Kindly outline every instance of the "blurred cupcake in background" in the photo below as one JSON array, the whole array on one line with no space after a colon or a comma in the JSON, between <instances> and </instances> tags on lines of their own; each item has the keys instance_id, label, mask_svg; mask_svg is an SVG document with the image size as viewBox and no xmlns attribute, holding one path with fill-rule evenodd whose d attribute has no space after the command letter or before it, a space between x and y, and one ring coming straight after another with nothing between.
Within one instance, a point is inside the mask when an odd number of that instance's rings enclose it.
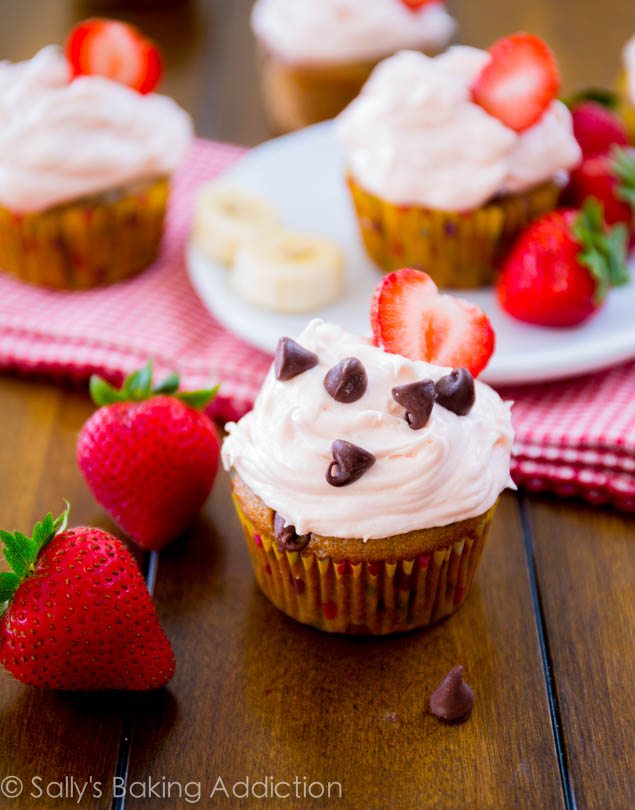
<instances>
[{"instance_id":1,"label":"blurred cupcake in background","mask_svg":"<svg viewBox=\"0 0 635 810\"><path fill-rule=\"evenodd\" d=\"M128 25L104 20L91 20L77 26L69 38L65 54L55 46L46 47L30 60L14 64L0 62L0 267L22 280L59 289L85 289L130 277L148 266L157 257L169 190L169 177L183 158L192 137L190 117L171 99L150 92L157 84L162 68L156 47Z\"/></svg>"},{"instance_id":2,"label":"blurred cupcake in background","mask_svg":"<svg viewBox=\"0 0 635 810\"><path fill-rule=\"evenodd\" d=\"M635 144L635 35L633 35L626 44L623 50L623 72L620 84L621 111L627 128L629 137L631 142Z\"/></svg>"},{"instance_id":3,"label":"blurred cupcake in background","mask_svg":"<svg viewBox=\"0 0 635 810\"><path fill-rule=\"evenodd\" d=\"M339 116L337 130L347 154L348 178L364 244L370 256L384 272L408 265L426 271L440 285L469 289L492 283L496 267L526 223L554 207L570 170L580 161L580 150L573 134L570 112L557 98L559 79L554 57L542 39L519 33L498 42L488 51L457 45L435 59L413 51L402 51L377 66L358 98Z\"/></svg>"},{"instance_id":4,"label":"blurred cupcake in background","mask_svg":"<svg viewBox=\"0 0 635 810\"><path fill-rule=\"evenodd\" d=\"M403 48L415 49L432 54L440 52L448 43L455 30L455 24L440 0L299 0L256 0L252 15L252 24L259 52L264 99L272 127L281 132L297 129L335 116L357 95L375 65L384 58Z\"/></svg>"}]
</instances>

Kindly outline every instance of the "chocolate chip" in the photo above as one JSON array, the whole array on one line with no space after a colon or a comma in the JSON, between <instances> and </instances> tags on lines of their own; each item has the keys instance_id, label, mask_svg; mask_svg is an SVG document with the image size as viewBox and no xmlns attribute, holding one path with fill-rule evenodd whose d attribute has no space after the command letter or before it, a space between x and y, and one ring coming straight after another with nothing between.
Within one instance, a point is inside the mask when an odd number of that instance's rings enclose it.
<instances>
[{"instance_id":1,"label":"chocolate chip","mask_svg":"<svg viewBox=\"0 0 635 810\"><path fill-rule=\"evenodd\" d=\"M277 379L283 381L287 381L300 374L318 365L319 359L317 355L304 348L291 338L287 337L283 337L278 342L275 353L274 364L274 372Z\"/></svg>"},{"instance_id":2,"label":"chocolate chip","mask_svg":"<svg viewBox=\"0 0 635 810\"><path fill-rule=\"evenodd\" d=\"M449 723L461 723L468 719L474 706L474 694L472 690L463 680L463 666L457 665L449 672L430 697L429 706L432 713L437 717Z\"/></svg>"},{"instance_id":3,"label":"chocolate chip","mask_svg":"<svg viewBox=\"0 0 635 810\"><path fill-rule=\"evenodd\" d=\"M423 380L395 387L392 390L392 398L406 409L405 418L411 428L415 430L423 428L428 422L436 397L435 386L433 380Z\"/></svg>"},{"instance_id":4,"label":"chocolate chip","mask_svg":"<svg viewBox=\"0 0 635 810\"><path fill-rule=\"evenodd\" d=\"M377 461L373 454L347 441L339 439L333 442L331 449L334 460L329 466L326 475L326 479L329 484L336 487L344 486L355 482Z\"/></svg>"},{"instance_id":5,"label":"chocolate chip","mask_svg":"<svg viewBox=\"0 0 635 810\"><path fill-rule=\"evenodd\" d=\"M310 535L297 535L294 525L289 525L285 526L285 521L282 516L276 513L274 517L274 537L278 551L300 551L306 547L310 540Z\"/></svg>"},{"instance_id":6,"label":"chocolate chip","mask_svg":"<svg viewBox=\"0 0 635 810\"><path fill-rule=\"evenodd\" d=\"M365 369L360 360L354 357L346 357L329 370L324 379L324 386L332 398L339 402L348 404L356 401L363 396L367 388L368 379Z\"/></svg>"},{"instance_id":7,"label":"chocolate chip","mask_svg":"<svg viewBox=\"0 0 635 810\"><path fill-rule=\"evenodd\" d=\"M470 372L464 368L454 369L450 374L443 377L436 382L436 390L437 402L443 407L458 415L466 415L471 409L475 401L475 387L473 378Z\"/></svg>"}]
</instances>

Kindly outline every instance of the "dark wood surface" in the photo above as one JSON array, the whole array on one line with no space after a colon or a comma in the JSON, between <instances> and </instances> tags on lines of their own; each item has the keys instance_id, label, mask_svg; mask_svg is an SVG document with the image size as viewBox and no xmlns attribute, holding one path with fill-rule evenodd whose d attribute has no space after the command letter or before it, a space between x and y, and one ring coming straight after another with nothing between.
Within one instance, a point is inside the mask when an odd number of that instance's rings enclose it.
<instances>
[{"instance_id":1,"label":"dark wood surface","mask_svg":"<svg viewBox=\"0 0 635 810\"><path fill-rule=\"evenodd\" d=\"M76 808L78 799L31 798L32 778L103 782L103 797L91 798L91 785L79 807L110 808L112 777L129 762L129 784L162 779L201 784L202 796L196 805L183 798L128 800L126 806L169 807L340 807L352 810L418 810L422 808L631 808L635 803L633 698L635 623L635 534L632 520L608 510L548 499L503 497L473 593L457 614L429 631L386 640L335 639L296 624L279 614L256 590L223 474L194 529L159 559L155 594L158 610L178 657L177 675L168 689L145 697L60 695L27 689L0 672L0 780L14 774L26 783L21 799L0 799L0 808ZM61 40L73 20L96 13L117 15L138 23L161 43L168 65L164 89L193 113L201 135L253 145L267 136L247 23L250 0L204 2L115 4L58 0L0 1L0 58L23 59L48 42ZM0 378L0 525L25 530L43 513L71 499L74 521L112 527L88 494L74 463L75 436L91 408L85 394L44 383ZM461 39L479 45L521 27L546 36L559 54L567 91L584 84L611 84L618 70L620 47L635 27L633 0L536 0L514 3L503 0L453 3L461 22ZM344 798L328 801L243 801L206 798L220 776L228 786L247 777L341 782ZM460 727L444 727L425 712L429 694L444 673L460 661L478 698L472 720Z\"/></svg>"}]
</instances>

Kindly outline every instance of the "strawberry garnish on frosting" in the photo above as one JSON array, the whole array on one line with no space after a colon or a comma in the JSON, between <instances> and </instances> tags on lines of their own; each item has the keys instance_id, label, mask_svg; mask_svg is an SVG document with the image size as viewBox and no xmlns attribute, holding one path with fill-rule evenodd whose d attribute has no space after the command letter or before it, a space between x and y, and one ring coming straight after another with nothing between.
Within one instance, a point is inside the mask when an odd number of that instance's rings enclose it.
<instances>
[{"instance_id":1,"label":"strawberry garnish on frosting","mask_svg":"<svg viewBox=\"0 0 635 810\"><path fill-rule=\"evenodd\" d=\"M435 4L439 4L442 0L401 0L402 3L409 9L413 11L418 11L427 6Z\"/></svg>"},{"instance_id":2,"label":"strawberry garnish on frosting","mask_svg":"<svg viewBox=\"0 0 635 810\"><path fill-rule=\"evenodd\" d=\"M539 121L557 96L560 88L560 79L555 56L546 43L538 37L525 33L518 33L497 41L489 50L490 59L471 86L472 100L508 127L518 132L524 131Z\"/></svg>"},{"instance_id":3,"label":"strawberry garnish on frosting","mask_svg":"<svg viewBox=\"0 0 635 810\"><path fill-rule=\"evenodd\" d=\"M100 75L126 85L143 94L151 92L158 85L162 71L161 57L157 46L134 27L122 22L105 19L93 18L79 23L73 28L68 37L65 48L66 56L71 66L73 77L85 75Z\"/></svg>"},{"instance_id":4,"label":"strawberry garnish on frosting","mask_svg":"<svg viewBox=\"0 0 635 810\"><path fill-rule=\"evenodd\" d=\"M439 365L466 369L475 377L486 366L494 350L495 335L487 315L475 305L454 296L440 294L436 285L426 273L410 268L405 268L386 275L376 288L371 306L371 322L375 343L388 352L402 355L412 360L422 360Z\"/></svg>"}]
</instances>

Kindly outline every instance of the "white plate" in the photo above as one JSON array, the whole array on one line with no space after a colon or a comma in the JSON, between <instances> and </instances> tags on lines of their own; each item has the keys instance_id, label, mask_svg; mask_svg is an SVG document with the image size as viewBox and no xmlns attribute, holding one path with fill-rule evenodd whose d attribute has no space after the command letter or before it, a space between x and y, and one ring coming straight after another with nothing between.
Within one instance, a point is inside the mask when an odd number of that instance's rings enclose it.
<instances>
[{"instance_id":1,"label":"white plate","mask_svg":"<svg viewBox=\"0 0 635 810\"><path fill-rule=\"evenodd\" d=\"M195 288L212 315L225 326L253 345L272 353L281 335L297 336L311 316L336 322L352 332L367 333L370 329L368 314L371 297L380 275L365 254L359 238L354 215L343 178L343 157L335 140L332 123L325 123L268 142L254 149L223 175L222 179L263 195L278 209L288 227L323 235L336 240L345 249L347 264L346 294L334 304L305 315L283 315L254 307L236 296L228 284L228 270L208 260L190 244L187 257L190 276ZM477 304L489 314L497 335L497 348L481 379L494 384L533 382L575 375L595 370L635 357L635 283L633 279L628 285L611 291L603 310L578 328L557 330L526 325L507 316L499 307L491 288L474 292L460 291L459 295Z\"/></svg>"}]
</instances>

